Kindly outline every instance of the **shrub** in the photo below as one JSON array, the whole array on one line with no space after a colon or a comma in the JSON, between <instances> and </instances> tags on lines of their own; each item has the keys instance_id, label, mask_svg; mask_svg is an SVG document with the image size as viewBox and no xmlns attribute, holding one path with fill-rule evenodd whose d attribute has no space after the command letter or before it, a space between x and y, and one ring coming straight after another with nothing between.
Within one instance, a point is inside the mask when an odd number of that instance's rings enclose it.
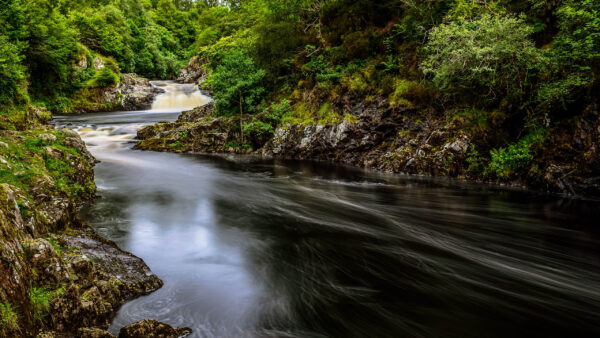
<instances>
[{"instance_id":1,"label":"shrub","mask_svg":"<svg viewBox=\"0 0 600 338\"><path fill-rule=\"evenodd\" d=\"M531 85L531 79L542 67L545 62L544 54L534 46L529 37L533 32L522 17L497 17L486 14L475 20L466 22L458 21L441 25L431 30L425 50L428 55L422 65L423 72L430 77L436 86L450 95L464 95L464 97L472 97L475 91L488 101L496 102L504 98L509 103L520 103Z\"/></svg>"},{"instance_id":2,"label":"shrub","mask_svg":"<svg viewBox=\"0 0 600 338\"><path fill-rule=\"evenodd\" d=\"M264 70L258 68L251 57L244 52L238 50L226 54L221 64L219 64L206 81L206 85L213 91L216 102L216 112L222 115L226 115L248 113L254 113L256 110L256 105L260 100L264 92L264 88L262 85L263 78L265 74Z\"/></svg>"},{"instance_id":3,"label":"shrub","mask_svg":"<svg viewBox=\"0 0 600 338\"><path fill-rule=\"evenodd\" d=\"M108 67L105 67L96 72L96 73L86 84L86 88L98 88L110 86L119 83L119 76Z\"/></svg>"},{"instance_id":4,"label":"shrub","mask_svg":"<svg viewBox=\"0 0 600 338\"><path fill-rule=\"evenodd\" d=\"M243 127L244 132L249 138L254 148L260 148L273 136L274 132L274 128L272 124L256 119L255 118L252 122L244 124Z\"/></svg>"},{"instance_id":5,"label":"shrub","mask_svg":"<svg viewBox=\"0 0 600 338\"><path fill-rule=\"evenodd\" d=\"M291 108L290 101L286 99L282 100L278 103L273 103L271 106L270 113L265 114L265 118L269 119L273 121L280 121L283 116L291 111Z\"/></svg>"},{"instance_id":6,"label":"shrub","mask_svg":"<svg viewBox=\"0 0 600 338\"><path fill-rule=\"evenodd\" d=\"M507 148L503 148L495 149L490 152L491 160L486 171L489 174L491 174L500 179L507 179L518 170L527 167L533 160L532 148L534 145L541 144L545 139L546 134L544 129L539 129L529 134L517 142L508 146Z\"/></svg>"},{"instance_id":7,"label":"shrub","mask_svg":"<svg viewBox=\"0 0 600 338\"><path fill-rule=\"evenodd\" d=\"M561 105L566 109L566 104L575 101L583 95L587 94L587 90L592 87L598 82L600 71L600 2L595 0L568 0L558 9L559 31L554 41L550 52L551 72L548 80L541 84L537 98L540 103L548 108Z\"/></svg>"}]
</instances>

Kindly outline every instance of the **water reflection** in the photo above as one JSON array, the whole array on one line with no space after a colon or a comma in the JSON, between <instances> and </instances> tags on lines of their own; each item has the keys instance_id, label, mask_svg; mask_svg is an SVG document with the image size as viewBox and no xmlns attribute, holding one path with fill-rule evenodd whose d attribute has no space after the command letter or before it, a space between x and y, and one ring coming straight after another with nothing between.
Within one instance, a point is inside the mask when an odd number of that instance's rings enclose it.
<instances>
[{"instance_id":1,"label":"water reflection","mask_svg":"<svg viewBox=\"0 0 600 338\"><path fill-rule=\"evenodd\" d=\"M117 332L120 327L146 317L194 328L194 337L422 337L587 336L600 334L600 259L597 223L598 202L565 200L559 198L458 183L384 175L314 162L268 161L250 157L185 155L132 151L130 140L109 129L115 126L130 128L146 123L153 113L137 113L137 120L129 115L106 115L100 125L95 115L77 117L75 124L101 162L96 171L101 198L82 213L99 232L145 260L166 283L162 290L124 305L110 329Z\"/></svg>"}]
</instances>

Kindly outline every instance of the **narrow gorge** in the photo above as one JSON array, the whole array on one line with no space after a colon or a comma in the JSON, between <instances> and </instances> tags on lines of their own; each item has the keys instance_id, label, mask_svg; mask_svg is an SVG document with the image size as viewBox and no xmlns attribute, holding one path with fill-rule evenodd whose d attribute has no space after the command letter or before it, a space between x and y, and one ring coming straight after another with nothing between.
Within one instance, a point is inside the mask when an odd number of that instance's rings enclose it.
<instances>
[{"instance_id":1,"label":"narrow gorge","mask_svg":"<svg viewBox=\"0 0 600 338\"><path fill-rule=\"evenodd\" d=\"M600 337L600 0L279 0L0 0L0 338L168 338L557 337Z\"/></svg>"}]
</instances>

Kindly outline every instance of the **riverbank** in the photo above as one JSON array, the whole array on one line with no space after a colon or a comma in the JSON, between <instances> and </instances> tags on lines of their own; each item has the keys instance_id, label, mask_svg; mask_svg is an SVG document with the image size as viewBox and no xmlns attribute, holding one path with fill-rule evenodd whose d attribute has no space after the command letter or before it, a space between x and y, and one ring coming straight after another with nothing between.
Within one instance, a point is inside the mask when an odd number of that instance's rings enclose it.
<instances>
[{"instance_id":1,"label":"riverbank","mask_svg":"<svg viewBox=\"0 0 600 338\"><path fill-rule=\"evenodd\" d=\"M600 197L600 159L598 145L600 137L600 116L596 105L589 105L580 116L547 129L541 136L544 145L527 145L526 157L532 162L525 169L512 171L505 176L487 171L482 160L485 151L489 152L506 131L499 128L476 128L469 117L412 106L397 106L382 98L367 101L347 100L344 106L336 107L338 118L326 123L279 123L272 131L246 128L244 137L240 132L240 117L215 116L213 104L182 113L176 122L155 124L139 130L136 148L144 150L213 153L217 152L252 153L275 158L328 161L384 171L384 172L459 178L465 180L523 187L535 190L572 196ZM255 116L243 115L242 124L272 123L273 110Z\"/></svg>"},{"instance_id":2,"label":"riverbank","mask_svg":"<svg viewBox=\"0 0 600 338\"><path fill-rule=\"evenodd\" d=\"M48 337L104 337L108 332L98 335L102 328L107 328L119 307L127 301L159 289L163 282L152 273L143 260L118 248L114 243L99 236L78 217L78 209L95 197L94 169L95 161L78 134L68 129L58 130L48 125L50 114L43 109L30 107L21 116L17 124L5 119L0 135L0 257L0 336L7 337L33 336Z\"/></svg>"}]
</instances>

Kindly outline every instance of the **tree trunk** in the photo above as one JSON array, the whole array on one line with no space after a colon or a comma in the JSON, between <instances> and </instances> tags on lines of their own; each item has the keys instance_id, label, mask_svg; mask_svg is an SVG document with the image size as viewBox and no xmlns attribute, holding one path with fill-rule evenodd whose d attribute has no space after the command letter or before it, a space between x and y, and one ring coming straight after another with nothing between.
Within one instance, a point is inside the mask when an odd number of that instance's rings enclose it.
<instances>
[{"instance_id":1,"label":"tree trunk","mask_svg":"<svg viewBox=\"0 0 600 338\"><path fill-rule=\"evenodd\" d=\"M242 123L242 117L243 113L242 106L242 95L241 92L239 97L240 111L240 129L241 141L242 145L241 143L242 146L244 142L244 137Z\"/></svg>"}]
</instances>

